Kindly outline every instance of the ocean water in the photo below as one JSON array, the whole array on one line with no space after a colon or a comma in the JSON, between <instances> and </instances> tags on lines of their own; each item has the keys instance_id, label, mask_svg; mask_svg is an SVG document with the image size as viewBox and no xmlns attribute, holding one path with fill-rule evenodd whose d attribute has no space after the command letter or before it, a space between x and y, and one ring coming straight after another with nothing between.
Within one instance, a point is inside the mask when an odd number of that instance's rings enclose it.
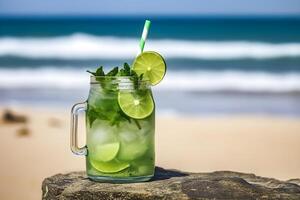
<instances>
[{"instance_id":1,"label":"ocean water","mask_svg":"<svg viewBox=\"0 0 300 200\"><path fill-rule=\"evenodd\" d=\"M208 18L202 17L196 18L154 17L145 48L145 50L159 51L166 59L168 70L165 78L162 83L153 88L157 107L158 114L175 115L209 115L250 114L300 116L300 18ZM0 105L6 106L15 105L31 105L69 108L72 104L78 101L84 101L87 97L89 85L89 77L85 70L95 68L100 65L104 65L106 70L114 66L121 66L125 61L131 63L138 52L138 44L144 22L143 18L118 17L87 18L72 17L68 18L0 18Z\"/></svg>"}]
</instances>

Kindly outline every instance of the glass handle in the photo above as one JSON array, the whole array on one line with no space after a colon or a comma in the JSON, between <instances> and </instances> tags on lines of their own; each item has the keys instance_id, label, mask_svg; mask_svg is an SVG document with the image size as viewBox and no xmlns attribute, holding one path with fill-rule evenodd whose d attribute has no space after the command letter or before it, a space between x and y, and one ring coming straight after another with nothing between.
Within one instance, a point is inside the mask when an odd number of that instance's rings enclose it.
<instances>
[{"instance_id":1,"label":"glass handle","mask_svg":"<svg viewBox=\"0 0 300 200\"><path fill-rule=\"evenodd\" d=\"M71 140L70 147L72 152L77 155L87 155L87 150L86 146L82 147L78 147L78 114L81 110L86 111L87 107L87 103L85 102L81 103L78 103L73 106L71 110L71 128L70 132L71 136Z\"/></svg>"}]
</instances>

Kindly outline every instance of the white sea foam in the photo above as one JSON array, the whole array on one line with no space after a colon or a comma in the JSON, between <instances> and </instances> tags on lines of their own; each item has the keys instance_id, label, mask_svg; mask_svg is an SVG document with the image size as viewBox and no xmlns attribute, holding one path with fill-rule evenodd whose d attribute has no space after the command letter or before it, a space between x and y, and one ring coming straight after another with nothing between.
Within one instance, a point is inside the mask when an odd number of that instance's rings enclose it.
<instances>
[{"instance_id":1,"label":"white sea foam","mask_svg":"<svg viewBox=\"0 0 300 200\"><path fill-rule=\"evenodd\" d=\"M285 92L300 92L300 73L283 73L279 74L259 72L226 71L225 71L168 71L165 78L155 89L162 91L172 90L175 91L187 91L198 92L223 91L227 90L243 92L272 92L276 93ZM9 89L30 88L45 89L49 88L60 89L88 89L89 85L89 76L81 69L44 67L44 68L35 69L31 68L15 69L0 69L0 89Z\"/></svg>"},{"instance_id":2,"label":"white sea foam","mask_svg":"<svg viewBox=\"0 0 300 200\"><path fill-rule=\"evenodd\" d=\"M68 36L44 38L4 37L0 38L0 56L5 56L9 55L30 58L46 58L69 59L116 59L133 58L138 51L138 38L99 37L85 34L75 34ZM153 40L147 40L145 50L154 50L160 52L167 58L181 58L204 59L239 59L246 58L263 59L283 57L300 57L300 43L283 43L279 44L258 42L240 41L228 41L224 42L192 40L194 41L169 39L155 39Z\"/></svg>"},{"instance_id":3,"label":"white sea foam","mask_svg":"<svg viewBox=\"0 0 300 200\"><path fill-rule=\"evenodd\" d=\"M25 88L30 88L45 89L49 88L64 89L78 89L87 88L89 83L89 76L83 71L74 70L70 69L62 69L51 67L46 67L37 69L31 68L27 68L23 68L13 69L4 68L6 69L0 69L0 88L4 89Z\"/></svg>"},{"instance_id":4,"label":"white sea foam","mask_svg":"<svg viewBox=\"0 0 300 200\"><path fill-rule=\"evenodd\" d=\"M254 92L300 92L300 73L289 73L277 74L261 72L253 72L231 71L198 71L190 72L184 71L186 72L171 72L167 75L165 80L160 84L157 87L162 90L172 90L195 91L203 91L207 92L214 91L225 91Z\"/></svg>"}]
</instances>

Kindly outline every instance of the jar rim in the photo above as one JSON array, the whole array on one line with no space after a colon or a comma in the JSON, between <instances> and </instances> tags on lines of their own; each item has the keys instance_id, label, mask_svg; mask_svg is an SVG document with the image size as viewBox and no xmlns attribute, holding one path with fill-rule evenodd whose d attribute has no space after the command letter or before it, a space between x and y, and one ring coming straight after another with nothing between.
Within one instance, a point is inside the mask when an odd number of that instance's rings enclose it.
<instances>
[{"instance_id":1,"label":"jar rim","mask_svg":"<svg viewBox=\"0 0 300 200\"><path fill-rule=\"evenodd\" d=\"M118 82L118 81L122 83L128 82L132 82L133 81L129 79L133 77L131 76L97 76L91 75L90 78L90 82L92 83L107 82L105 81L110 82L114 81ZM139 80L139 82L145 83L149 83L150 85L150 81L149 79L145 79L143 80Z\"/></svg>"},{"instance_id":2,"label":"jar rim","mask_svg":"<svg viewBox=\"0 0 300 200\"><path fill-rule=\"evenodd\" d=\"M103 88L103 84L108 87L115 87L121 89L130 89L135 88L135 83L129 78L132 78L132 76L95 76L91 75L90 78L90 84L95 85L101 85ZM139 87L142 88L149 88L152 86L150 81L146 79L147 80L139 80L138 83ZM106 85L107 84L109 85Z\"/></svg>"}]
</instances>

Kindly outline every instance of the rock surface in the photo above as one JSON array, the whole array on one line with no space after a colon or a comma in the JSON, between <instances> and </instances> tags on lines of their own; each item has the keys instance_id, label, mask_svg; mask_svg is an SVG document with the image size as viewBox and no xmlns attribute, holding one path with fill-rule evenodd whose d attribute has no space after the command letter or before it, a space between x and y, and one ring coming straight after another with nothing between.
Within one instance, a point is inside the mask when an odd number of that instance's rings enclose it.
<instances>
[{"instance_id":1,"label":"rock surface","mask_svg":"<svg viewBox=\"0 0 300 200\"><path fill-rule=\"evenodd\" d=\"M100 200L123 199L141 200L178 199L300 199L300 179L294 179L287 181L281 181L274 179L261 177L250 174L226 171L220 171L209 173L188 173L175 170L166 170L157 166L155 176L151 181L143 183L121 184L99 183L91 181L87 178L84 172L74 172L66 174L57 174L44 180L42 186L44 200L57 199L65 200L69 199L76 200L91 200L95 199Z\"/></svg>"}]
</instances>

